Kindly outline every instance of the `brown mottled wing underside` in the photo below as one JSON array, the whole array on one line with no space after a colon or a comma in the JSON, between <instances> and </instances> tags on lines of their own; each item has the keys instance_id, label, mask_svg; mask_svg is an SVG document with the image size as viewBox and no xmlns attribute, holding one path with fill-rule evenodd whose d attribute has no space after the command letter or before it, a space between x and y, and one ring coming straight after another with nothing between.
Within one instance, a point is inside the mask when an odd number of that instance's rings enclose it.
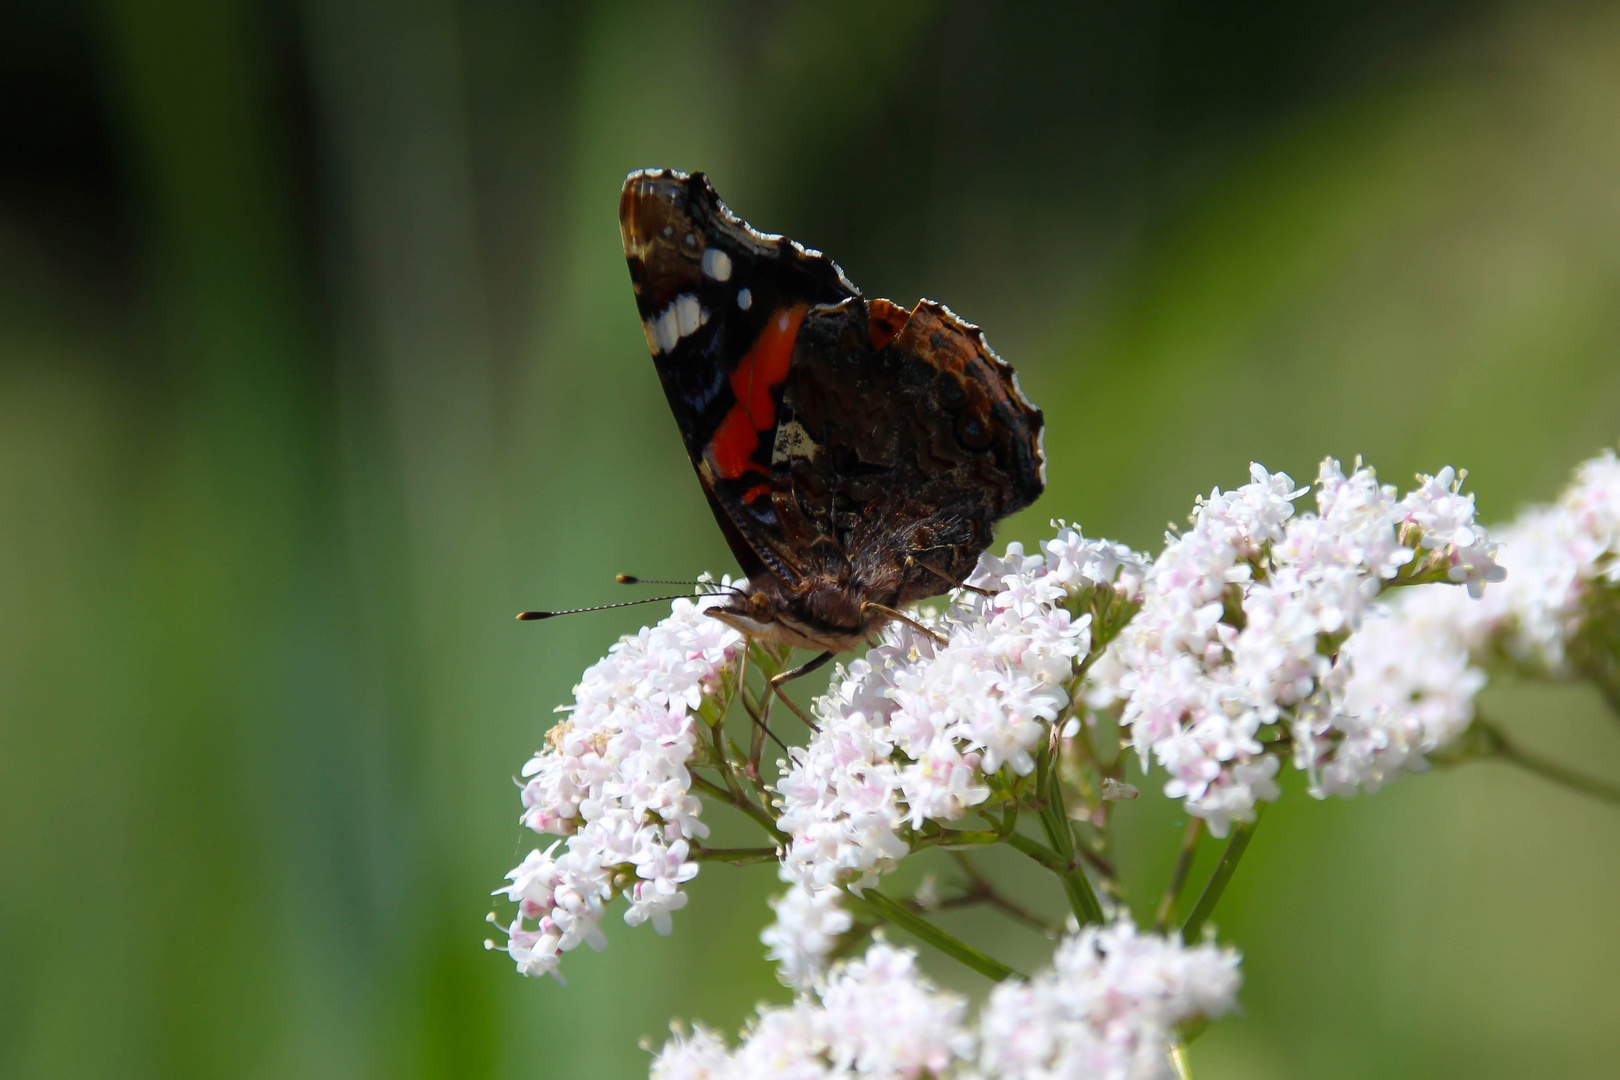
<instances>
[{"instance_id":1,"label":"brown mottled wing underside","mask_svg":"<svg viewBox=\"0 0 1620 1080\"><path fill-rule=\"evenodd\" d=\"M924 300L909 314L887 301L856 298L809 310L800 329L782 397L772 454L771 498L782 538L805 555L808 568L894 607L939 594L969 575L990 542L995 521L1031 504L1044 490L1041 413L1021 393L1011 368L990 350L981 332L939 304Z\"/></svg>"}]
</instances>

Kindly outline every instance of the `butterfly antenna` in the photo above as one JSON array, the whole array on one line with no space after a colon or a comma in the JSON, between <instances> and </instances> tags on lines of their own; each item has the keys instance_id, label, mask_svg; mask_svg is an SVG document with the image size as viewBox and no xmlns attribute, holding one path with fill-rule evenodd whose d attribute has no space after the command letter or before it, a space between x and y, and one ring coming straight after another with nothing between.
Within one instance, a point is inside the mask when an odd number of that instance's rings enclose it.
<instances>
[{"instance_id":1,"label":"butterfly antenna","mask_svg":"<svg viewBox=\"0 0 1620 1080\"><path fill-rule=\"evenodd\" d=\"M622 573L616 575L615 580L620 584L631 585L648 584L691 586L741 594L742 590L735 586L715 581L677 580L661 579L648 579Z\"/></svg>"},{"instance_id":2,"label":"butterfly antenna","mask_svg":"<svg viewBox=\"0 0 1620 1080\"><path fill-rule=\"evenodd\" d=\"M554 611L523 611L516 616L519 621L536 621L566 615L606 610L644 604L670 601L681 598L694 599L713 595L708 593L698 594L680 594L574 609Z\"/></svg>"}]
</instances>

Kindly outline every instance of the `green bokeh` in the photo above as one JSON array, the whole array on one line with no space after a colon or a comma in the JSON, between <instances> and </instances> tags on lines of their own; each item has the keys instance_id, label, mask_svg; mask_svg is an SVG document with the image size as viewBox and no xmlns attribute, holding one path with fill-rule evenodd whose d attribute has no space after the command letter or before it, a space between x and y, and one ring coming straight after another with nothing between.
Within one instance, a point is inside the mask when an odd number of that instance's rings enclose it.
<instances>
[{"instance_id":1,"label":"green bokeh","mask_svg":"<svg viewBox=\"0 0 1620 1080\"><path fill-rule=\"evenodd\" d=\"M622 175L649 164L705 169L740 214L832 252L869 294L939 298L984 327L1047 413L1051 491L1002 535L1034 541L1054 515L1149 549L1201 490L1243 482L1251 458L1309 480L1321 456L1363 454L1393 482L1450 463L1468 467L1487 521L1553 492L1571 467L1620 433L1620 9L1591 4L1252 6L1166 4L1131 15L1106 5L539 5L491 0L50 4L7 15L6 83L83 94L101 159L65 175L8 155L0 214L0 1075L24 1077L637 1076L671 1016L734 1029L758 999L784 999L756 943L776 883L767 868L706 867L668 939L609 920L607 951L569 956L567 986L521 979L481 946L488 892L529 847L511 781L582 668L640 619L633 611L520 627L516 609L611 601L614 571L671 576L732 568L680 449L633 313L614 219ZM1373 798L1316 803L1295 786L1266 819L1216 921L1246 953L1244 1011L1193 1047L1198 1077L1609 1077L1620 1054L1617 814L1492 764L1401 781ZM1584 692L1501 686L1487 702L1528 743L1596 772L1620 776L1620 730ZM1153 896L1168 872L1181 820L1151 779L1119 816L1122 870L1137 896ZM1010 924L976 926L953 924L1022 967L1038 966L1045 944ZM1047 912L1060 898L1011 860L999 866ZM932 955L932 970L971 993L984 986ZM48 94L5 113L55 117ZM721 839L753 840L714 811Z\"/></svg>"}]
</instances>

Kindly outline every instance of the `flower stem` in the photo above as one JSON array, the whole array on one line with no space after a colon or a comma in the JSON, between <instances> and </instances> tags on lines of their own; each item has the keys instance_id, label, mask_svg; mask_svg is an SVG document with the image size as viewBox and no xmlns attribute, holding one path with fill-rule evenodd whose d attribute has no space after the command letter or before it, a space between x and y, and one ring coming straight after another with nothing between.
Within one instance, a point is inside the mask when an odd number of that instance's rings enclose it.
<instances>
[{"instance_id":1,"label":"flower stem","mask_svg":"<svg viewBox=\"0 0 1620 1080\"><path fill-rule=\"evenodd\" d=\"M1023 977L1013 969L954 937L874 888L868 888L858 895L850 891L851 896L877 916L996 982L1012 977Z\"/></svg>"},{"instance_id":2,"label":"flower stem","mask_svg":"<svg viewBox=\"0 0 1620 1080\"><path fill-rule=\"evenodd\" d=\"M1110 885L1115 885L1116 874L1112 861L1097 851L1078 834L1079 822L1070 821L1070 830L1076 854L1091 864Z\"/></svg>"},{"instance_id":3,"label":"flower stem","mask_svg":"<svg viewBox=\"0 0 1620 1080\"><path fill-rule=\"evenodd\" d=\"M1489 754L1521 767L1545 779L1578 792L1615 805L1620 805L1620 786L1582 773L1523 749L1505 735L1501 730L1481 719L1475 719L1475 725L1486 738Z\"/></svg>"},{"instance_id":4,"label":"flower stem","mask_svg":"<svg viewBox=\"0 0 1620 1080\"><path fill-rule=\"evenodd\" d=\"M779 843L786 844L790 838L778 829L769 813L757 804L739 794L734 796L732 792L695 773L691 773L692 787L736 808L755 820Z\"/></svg>"},{"instance_id":5,"label":"flower stem","mask_svg":"<svg viewBox=\"0 0 1620 1080\"><path fill-rule=\"evenodd\" d=\"M723 862L739 866L777 860L780 848L772 847L742 848L711 848L695 847L692 852L692 857L697 861L706 861Z\"/></svg>"},{"instance_id":6,"label":"flower stem","mask_svg":"<svg viewBox=\"0 0 1620 1080\"><path fill-rule=\"evenodd\" d=\"M945 850L952 851L962 848L988 845L1000 842L1005 838L1000 832L992 830L954 830L941 828L937 833L926 835L912 843L912 850L917 851L932 847L939 847Z\"/></svg>"},{"instance_id":7,"label":"flower stem","mask_svg":"<svg viewBox=\"0 0 1620 1080\"><path fill-rule=\"evenodd\" d=\"M1059 877L1074 913L1082 924L1103 921L1101 906L1089 881L1077 862L1075 837L1070 827L1064 805L1061 781L1059 777L1061 741L1053 730L1046 753L1038 760L1036 776L1039 820L1058 864L1049 866Z\"/></svg>"},{"instance_id":8,"label":"flower stem","mask_svg":"<svg viewBox=\"0 0 1620 1080\"><path fill-rule=\"evenodd\" d=\"M1595 627L1591 634L1602 637L1608 648L1604 651L1589 646L1579 650L1587 655L1580 656L1578 665L1581 673L1587 676L1598 690L1614 716L1620 720L1620 641L1613 635ZM1578 639L1576 645L1588 645Z\"/></svg>"},{"instance_id":9,"label":"flower stem","mask_svg":"<svg viewBox=\"0 0 1620 1080\"><path fill-rule=\"evenodd\" d=\"M1000 894L989 880L979 870L964 851L953 850L950 854L970 880L968 891L960 899L961 903L985 902L1018 921L1053 939L1058 936L1058 928L1052 925ZM953 906L950 900L941 906Z\"/></svg>"},{"instance_id":10,"label":"flower stem","mask_svg":"<svg viewBox=\"0 0 1620 1080\"><path fill-rule=\"evenodd\" d=\"M1104 922L1101 906L1084 873L1076 863L1064 859L1050 849L1017 832L1008 835L1006 842L1016 850L1024 854L1048 869L1058 876L1076 917L1082 924Z\"/></svg>"},{"instance_id":11,"label":"flower stem","mask_svg":"<svg viewBox=\"0 0 1620 1080\"><path fill-rule=\"evenodd\" d=\"M1193 816L1187 825L1180 854L1174 868L1170 882L1159 904L1154 921L1154 932L1163 933L1174 914L1175 905L1184 886L1203 832L1204 820Z\"/></svg>"},{"instance_id":12,"label":"flower stem","mask_svg":"<svg viewBox=\"0 0 1620 1080\"><path fill-rule=\"evenodd\" d=\"M727 753L723 730L724 726L723 721L714 724L710 730L717 770L721 773L727 788L732 794L734 803L738 800L747 800L744 792L737 780Z\"/></svg>"},{"instance_id":13,"label":"flower stem","mask_svg":"<svg viewBox=\"0 0 1620 1080\"><path fill-rule=\"evenodd\" d=\"M1262 801L1255 806L1256 821L1239 824L1234 830L1220 861L1182 929L1181 936L1185 943L1192 944L1198 939L1206 922L1213 912L1245 851L1267 804Z\"/></svg>"},{"instance_id":14,"label":"flower stem","mask_svg":"<svg viewBox=\"0 0 1620 1080\"><path fill-rule=\"evenodd\" d=\"M1569 644L1569 656L1578 670L1590 680L1599 691L1616 719L1620 719L1620 593L1610 589L1598 589L1587 594L1592 606L1585 616L1585 624Z\"/></svg>"}]
</instances>

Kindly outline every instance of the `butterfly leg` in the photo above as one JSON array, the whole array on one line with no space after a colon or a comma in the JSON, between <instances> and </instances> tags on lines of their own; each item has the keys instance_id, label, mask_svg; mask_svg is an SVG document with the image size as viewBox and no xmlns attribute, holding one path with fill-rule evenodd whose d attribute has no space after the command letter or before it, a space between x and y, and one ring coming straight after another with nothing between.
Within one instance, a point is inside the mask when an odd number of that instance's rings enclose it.
<instances>
[{"instance_id":1,"label":"butterfly leg","mask_svg":"<svg viewBox=\"0 0 1620 1080\"><path fill-rule=\"evenodd\" d=\"M768 682L769 690L774 693L814 732L819 732L819 728L783 691L782 684L810 673L822 667L834 657L835 653L827 650L806 663L795 668L772 677Z\"/></svg>"},{"instance_id":2,"label":"butterfly leg","mask_svg":"<svg viewBox=\"0 0 1620 1080\"><path fill-rule=\"evenodd\" d=\"M760 757L766 735L774 741L786 752L787 748L784 742L768 727L770 695L770 690L768 686L763 701L763 713L757 712L748 700L744 683L747 669L747 650L743 653L739 675L737 699L756 727L751 738L749 765L757 777Z\"/></svg>"},{"instance_id":3,"label":"butterfly leg","mask_svg":"<svg viewBox=\"0 0 1620 1080\"><path fill-rule=\"evenodd\" d=\"M912 556L907 556L906 563L908 568L913 565L918 566L954 587L975 593L986 597L995 595L992 591L976 586L969 585L950 576L931 564L922 561Z\"/></svg>"},{"instance_id":4,"label":"butterfly leg","mask_svg":"<svg viewBox=\"0 0 1620 1080\"><path fill-rule=\"evenodd\" d=\"M942 646L948 644L948 639L943 635L919 622L894 608L876 603L869 602L862 605L862 612L874 611L890 619L905 623Z\"/></svg>"}]
</instances>

